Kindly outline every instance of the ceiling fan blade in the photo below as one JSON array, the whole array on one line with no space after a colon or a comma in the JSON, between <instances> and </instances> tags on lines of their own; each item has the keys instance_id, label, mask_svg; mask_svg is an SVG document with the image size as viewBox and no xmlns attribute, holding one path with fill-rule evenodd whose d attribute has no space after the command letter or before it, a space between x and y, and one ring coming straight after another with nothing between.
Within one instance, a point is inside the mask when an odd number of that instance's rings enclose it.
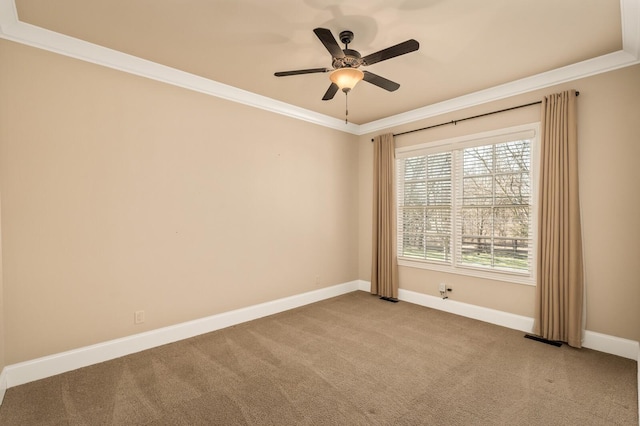
<instances>
[{"instance_id":1,"label":"ceiling fan blade","mask_svg":"<svg viewBox=\"0 0 640 426\"><path fill-rule=\"evenodd\" d=\"M304 74L329 72L330 70L326 68L316 68L312 69L307 69L297 70L278 72L274 73L275 76L280 77L287 76Z\"/></svg>"},{"instance_id":2,"label":"ceiling fan blade","mask_svg":"<svg viewBox=\"0 0 640 426\"><path fill-rule=\"evenodd\" d=\"M415 51L419 49L419 44L415 39L411 39L393 46L368 55L363 58L363 65L369 65L395 57Z\"/></svg>"},{"instance_id":3,"label":"ceiling fan blade","mask_svg":"<svg viewBox=\"0 0 640 426\"><path fill-rule=\"evenodd\" d=\"M333 99L339 88L335 83L331 83L331 84L322 99L324 101Z\"/></svg>"},{"instance_id":4,"label":"ceiling fan blade","mask_svg":"<svg viewBox=\"0 0 640 426\"><path fill-rule=\"evenodd\" d=\"M336 40L329 29L321 28L315 28L313 31L323 44L325 47L334 58L342 58L345 56L344 53L338 44Z\"/></svg>"},{"instance_id":5,"label":"ceiling fan blade","mask_svg":"<svg viewBox=\"0 0 640 426\"><path fill-rule=\"evenodd\" d=\"M401 85L392 81L373 73L367 71L363 71L364 75L363 80L391 92L397 90Z\"/></svg>"}]
</instances>

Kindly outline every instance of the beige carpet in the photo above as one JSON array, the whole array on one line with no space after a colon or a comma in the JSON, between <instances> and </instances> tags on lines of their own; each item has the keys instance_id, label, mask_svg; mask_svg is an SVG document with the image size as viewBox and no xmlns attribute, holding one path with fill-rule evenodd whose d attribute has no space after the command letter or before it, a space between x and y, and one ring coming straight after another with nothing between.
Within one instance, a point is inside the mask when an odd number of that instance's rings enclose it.
<instances>
[{"instance_id":1,"label":"beige carpet","mask_svg":"<svg viewBox=\"0 0 640 426\"><path fill-rule=\"evenodd\" d=\"M237 425L241 424L296 425L638 425L637 362L585 349L559 348L523 338L523 333L402 302L393 305L363 292L355 292L301 308L10 389L0 410L0 425Z\"/></svg>"}]
</instances>

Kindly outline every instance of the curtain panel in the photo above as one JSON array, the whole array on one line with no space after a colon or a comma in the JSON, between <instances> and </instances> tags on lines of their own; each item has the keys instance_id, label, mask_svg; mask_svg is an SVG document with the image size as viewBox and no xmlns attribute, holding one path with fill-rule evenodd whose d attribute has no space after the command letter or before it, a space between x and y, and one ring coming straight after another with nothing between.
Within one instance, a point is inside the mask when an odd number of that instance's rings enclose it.
<instances>
[{"instance_id":1,"label":"curtain panel","mask_svg":"<svg viewBox=\"0 0 640 426\"><path fill-rule=\"evenodd\" d=\"M565 342L574 347L581 348L582 338L582 320L584 287L581 224L579 201L578 172L578 151L576 105L576 92L572 90L545 97L542 102L540 175L538 243L538 260L534 333L548 340Z\"/></svg>"},{"instance_id":2,"label":"curtain panel","mask_svg":"<svg viewBox=\"0 0 640 426\"><path fill-rule=\"evenodd\" d=\"M373 218L372 249L371 293L383 297L397 299L398 295L398 277L396 247L396 222L395 177L395 152L393 134L384 134L374 138Z\"/></svg>"}]
</instances>

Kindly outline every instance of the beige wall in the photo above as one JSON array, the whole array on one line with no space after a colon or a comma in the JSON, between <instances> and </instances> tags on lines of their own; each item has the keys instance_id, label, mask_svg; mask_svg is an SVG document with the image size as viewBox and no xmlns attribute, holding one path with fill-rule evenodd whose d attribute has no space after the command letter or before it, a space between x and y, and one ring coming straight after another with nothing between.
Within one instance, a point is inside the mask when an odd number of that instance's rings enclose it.
<instances>
[{"instance_id":1,"label":"beige wall","mask_svg":"<svg viewBox=\"0 0 640 426\"><path fill-rule=\"evenodd\" d=\"M6 364L30 359L357 279L357 137L352 135L17 44L0 40L0 169L6 342ZM133 323L134 310L146 311L146 323L137 326Z\"/></svg>"},{"instance_id":2,"label":"beige wall","mask_svg":"<svg viewBox=\"0 0 640 426\"><path fill-rule=\"evenodd\" d=\"M639 341L640 336L640 222L637 215L640 210L640 168L636 165L640 154L640 137L638 131L638 120L640 116L640 65L626 68L512 98L390 129L395 133L540 100L544 95L572 88L581 91L578 99L579 165L586 270L587 302L587 330ZM438 296L438 282L446 282L454 288L451 299L463 302L532 317L534 313L534 287L448 274L400 266L400 288ZM539 121L540 106L534 106L460 123L455 126L445 126L396 138L396 146L406 146L532 122ZM371 134L360 137L360 196L360 211L359 274L361 279L370 280L371 174L372 154Z\"/></svg>"},{"instance_id":3,"label":"beige wall","mask_svg":"<svg viewBox=\"0 0 640 426\"><path fill-rule=\"evenodd\" d=\"M371 219L371 135L355 136L9 42L0 39L0 192L2 196L2 290L0 294L0 367L22 361L356 279L369 279ZM635 122L640 114L640 69L639 65L533 93L391 129L396 132L536 100L545 94L569 88L579 89L580 168L587 280L587 329L640 341L640 271L639 252L640 168L634 167L640 152ZM534 287L401 267L401 288L437 296L437 283L445 281L455 288L451 299L532 317ZM530 122L539 119L538 107L529 108L398 138L399 147ZM145 310L146 323L133 325L133 312Z\"/></svg>"}]
</instances>

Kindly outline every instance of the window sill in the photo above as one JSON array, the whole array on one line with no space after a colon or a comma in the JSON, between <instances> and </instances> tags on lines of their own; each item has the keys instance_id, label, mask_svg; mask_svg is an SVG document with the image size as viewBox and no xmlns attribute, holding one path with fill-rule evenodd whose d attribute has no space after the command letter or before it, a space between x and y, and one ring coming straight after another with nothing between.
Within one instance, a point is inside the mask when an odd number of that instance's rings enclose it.
<instances>
[{"instance_id":1,"label":"window sill","mask_svg":"<svg viewBox=\"0 0 640 426\"><path fill-rule=\"evenodd\" d=\"M403 258L398 258L397 262L399 266L430 270L487 279L502 281L515 284L535 286L535 277L516 273L512 273L500 271L489 271L477 269L470 267L454 267L449 265L432 262Z\"/></svg>"}]
</instances>

